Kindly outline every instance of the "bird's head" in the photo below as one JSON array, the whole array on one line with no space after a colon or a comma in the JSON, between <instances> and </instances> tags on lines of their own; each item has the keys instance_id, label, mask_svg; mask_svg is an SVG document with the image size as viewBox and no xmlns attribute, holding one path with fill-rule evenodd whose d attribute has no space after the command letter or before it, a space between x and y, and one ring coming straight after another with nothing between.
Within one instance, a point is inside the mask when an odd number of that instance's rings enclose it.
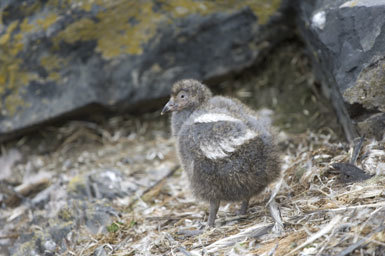
<instances>
[{"instance_id":1,"label":"bird's head","mask_svg":"<svg viewBox=\"0 0 385 256\"><path fill-rule=\"evenodd\" d=\"M161 114L168 112L179 111L186 109L195 109L203 103L207 101L212 95L211 91L203 84L196 80L190 79L185 79L177 82L173 84L172 89L171 95L170 99L164 107Z\"/></svg>"}]
</instances>

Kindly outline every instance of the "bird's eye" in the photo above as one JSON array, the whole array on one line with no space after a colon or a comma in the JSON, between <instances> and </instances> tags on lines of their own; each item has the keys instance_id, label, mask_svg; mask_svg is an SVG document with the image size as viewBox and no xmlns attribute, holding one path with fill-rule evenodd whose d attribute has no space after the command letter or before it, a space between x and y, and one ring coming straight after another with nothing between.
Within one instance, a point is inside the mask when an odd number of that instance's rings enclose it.
<instances>
[{"instance_id":1,"label":"bird's eye","mask_svg":"<svg viewBox=\"0 0 385 256\"><path fill-rule=\"evenodd\" d=\"M186 95L182 94L181 93L180 98L184 99L182 98L185 98L185 96Z\"/></svg>"}]
</instances>

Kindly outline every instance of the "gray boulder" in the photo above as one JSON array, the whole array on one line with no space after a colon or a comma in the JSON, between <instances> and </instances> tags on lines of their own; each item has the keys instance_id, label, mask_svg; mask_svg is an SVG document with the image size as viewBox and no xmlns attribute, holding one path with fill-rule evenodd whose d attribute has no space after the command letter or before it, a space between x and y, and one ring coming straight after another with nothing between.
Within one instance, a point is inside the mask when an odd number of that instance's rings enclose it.
<instances>
[{"instance_id":1,"label":"gray boulder","mask_svg":"<svg viewBox=\"0 0 385 256\"><path fill-rule=\"evenodd\" d=\"M331 100L333 105L344 128L347 139L351 140L360 135L370 135L377 130L384 132L380 127L384 127L385 118L371 118L372 114L377 115L385 112L385 1L371 0L316 0L314 1L299 1L297 6L298 14L297 22L300 32L308 47L309 54L312 58L314 71L321 82L323 91ZM381 134L376 134L376 138L382 138Z\"/></svg>"},{"instance_id":2,"label":"gray boulder","mask_svg":"<svg viewBox=\"0 0 385 256\"><path fill-rule=\"evenodd\" d=\"M206 80L241 70L262 58L267 51L284 38L289 30L282 14L286 10L280 0L274 1L244 1L227 3L220 1L131 1L127 0L111 1L38 1L6 0L0 2L0 96L1 100L0 125L0 141L6 139L10 135L46 121L95 105L114 110L130 109L134 112L139 104L145 102L147 107L151 101L168 95L170 86L175 80L187 77Z\"/></svg>"}]
</instances>

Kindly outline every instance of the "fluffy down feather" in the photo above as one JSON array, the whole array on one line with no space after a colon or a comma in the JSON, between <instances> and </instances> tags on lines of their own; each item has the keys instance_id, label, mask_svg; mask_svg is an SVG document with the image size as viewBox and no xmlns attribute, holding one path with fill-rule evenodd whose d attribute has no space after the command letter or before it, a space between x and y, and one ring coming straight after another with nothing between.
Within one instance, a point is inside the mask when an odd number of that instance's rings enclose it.
<instances>
[{"instance_id":1,"label":"fluffy down feather","mask_svg":"<svg viewBox=\"0 0 385 256\"><path fill-rule=\"evenodd\" d=\"M278 155L269 129L270 121L266 115L260 116L237 100L219 96L213 97L209 89L196 80L189 79L179 81L173 85L171 98L161 113L172 111L171 125L173 134L176 138L177 151L181 163L188 176L193 193L197 197L210 202L210 210L208 224L214 226L217 211L221 201L242 201L240 213L245 214L248 206L249 199L262 191L267 185L275 180L280 174L280 167Z\"/></svg>"}]
</instances>

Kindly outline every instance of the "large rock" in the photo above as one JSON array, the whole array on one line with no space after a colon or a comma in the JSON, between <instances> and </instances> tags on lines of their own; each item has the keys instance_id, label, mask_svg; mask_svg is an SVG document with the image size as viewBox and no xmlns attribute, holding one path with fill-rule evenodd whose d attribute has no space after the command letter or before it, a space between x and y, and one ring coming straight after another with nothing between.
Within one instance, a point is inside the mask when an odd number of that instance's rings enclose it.
<instances>
[{"instance_id":1,"label":"large rock","mask_svg":"<svg viewBox=\"0 0 385 256\"><path fill-rule=\"evenodd\" d=\"M347 138L351 140L360 135L369 135L377 130L384 132L380 127L384 127L385 117L379 118L377 113L385 112L385 0L316 0L314 1L300 1L298 5L298 22L301 33L309 48L313 61L315 72L322 83L323 91L331 100L343 125ZM374 113L378 117L366 119L368 115ZM376 134L377 138L382 138L382 134ZM367 119L367 125L363 124ZM359 121L358 129L356 125Z\"/></svg>"},{"instance_id":2,"label":"large rock","mask_svg":"<svg viewBox=\"0 0 385 256\"><path fill-rule=\"evenodd\" d=\"M179 0L165 1L161 0L135 1L126 0L108 1L97 0L93 1L60 1L52 0L42 1L2 0L0 4L0 92L1 102L0 125L0 138L5 139L9 134L95 103L112 109L133 107L142 102L163 97L169 93L170 84L177 79L189 77L205 80L243 69L256 61L274 45L287 35L287 22L282 22L283 16L280 10L284 10L281 0L247 1L205 1Z\"/></svg>"}]
</instances>

